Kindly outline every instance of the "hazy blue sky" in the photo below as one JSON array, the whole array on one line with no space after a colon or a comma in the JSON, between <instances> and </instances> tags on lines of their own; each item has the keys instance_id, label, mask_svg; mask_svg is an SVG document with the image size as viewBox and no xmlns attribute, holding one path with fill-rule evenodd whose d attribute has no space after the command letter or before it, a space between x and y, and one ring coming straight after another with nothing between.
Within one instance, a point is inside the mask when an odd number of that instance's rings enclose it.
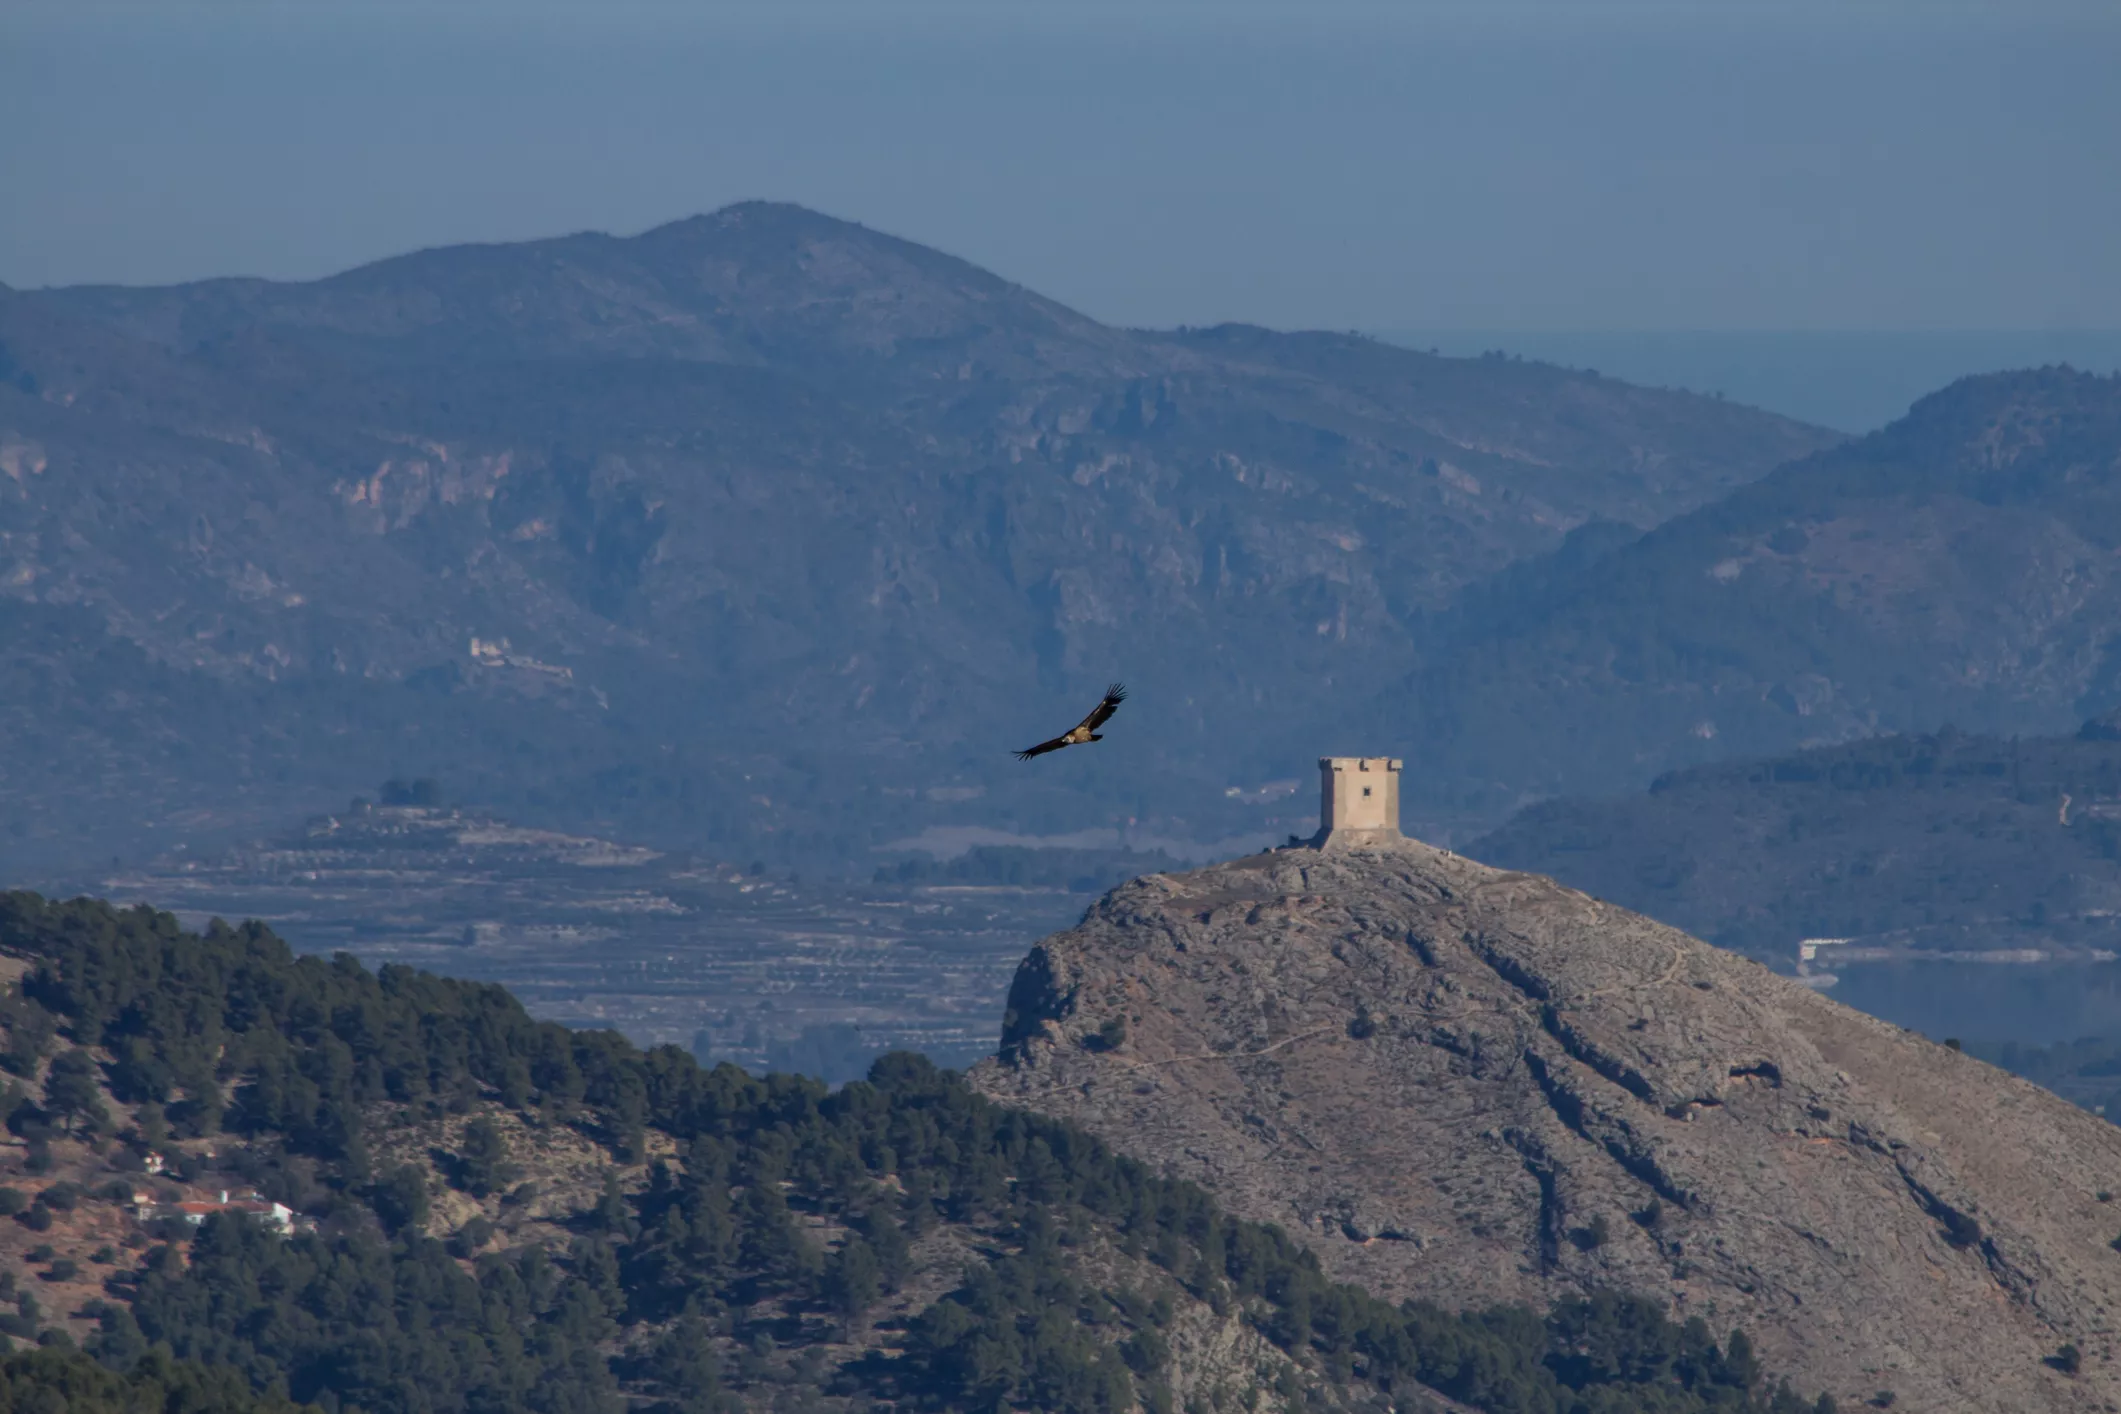
<instances>
[{"instance_id":1,"label":"hazy blue sky","mask_svg":"<svg viewBox=\"0 0 2121 1414\"><path fill-rule=\"evenodd\" d=\"M13 284L169 280L228 272L307 277L420 245L599 229L627 232L749 196L789 199L947 248L1104 318L1131 323L1258 322L1362 329L2121 328L2121 3L1956 5L1940 0L1425 5L1136 3L582 5L300 0L119 6L87 0L0 0L0 280Z\"/></svg>"}]
</instances>

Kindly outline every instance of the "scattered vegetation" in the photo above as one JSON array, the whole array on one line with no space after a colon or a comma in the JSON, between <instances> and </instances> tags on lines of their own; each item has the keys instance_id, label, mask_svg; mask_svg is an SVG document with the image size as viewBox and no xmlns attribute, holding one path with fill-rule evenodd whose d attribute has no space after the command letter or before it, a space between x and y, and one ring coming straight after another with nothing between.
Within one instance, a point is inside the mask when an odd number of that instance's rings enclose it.
<instances>
[{"instance_id":1,"label":"scattered vegetation","mask_svg":"<svg viewBox=\"0 0 2121 1414\"><path fill-rule=\"evenodd\" d=\"M1569 1233L1572 1244L1582 1251L1589 1252L1604 1246L1611 1238L1610 1221L1604 1213L1596 1215L1586 1224Z\"/></svg>"}]
</instances>

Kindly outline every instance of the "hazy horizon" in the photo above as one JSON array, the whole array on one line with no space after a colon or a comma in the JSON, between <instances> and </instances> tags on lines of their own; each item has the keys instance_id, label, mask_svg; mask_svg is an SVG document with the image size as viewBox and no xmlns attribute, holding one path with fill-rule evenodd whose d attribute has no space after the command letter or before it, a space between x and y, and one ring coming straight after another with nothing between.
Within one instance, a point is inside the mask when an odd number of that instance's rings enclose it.
<instances>
[{"instance_id":1,"label":"hazy horizon","mask_svg":"<svg viewBox=\"0 0 2121 1414\"><path fill-rule=\"evenodd\" d=\"M1377 337L1404 346L1465 358L1494 350L1573 368L1586 368L1638 385L1674 388L1721 397L1843 432L1859 434L1875 430L1903 416L1915 401L1967 376L2060 364L2099 374L2121 374L2121 330L1798 330L1464 330L1380 331Z\"/></svg>"},{"instance_id":2,"label":"hazy horizon","mask_svg":"<svg viewBox=\"0 0 2121 1414\"><path fill-rule=\"evenodd\" d=\"M1549 331L2077 331L2121 328L2121 276L2107 234L2121 225L2120 13L2081 5L1994 6L1670 4L1211 7L1174 0L1136 7L897 5L360 6L321 0L298 10L238 4L16 4L0 21L0 150L13 197L0 214L0 280L10 285L158 283L223 274L307 279L412 248L597 229L625 233L746 198L786 199L944 249L1111 322L1149 327L1241 320L1279 327Z\"/></svg>"},{"instance_id":3,"label":"hazy horizon","mask_svg":"<svg viewBox=\"0 0 2121 1414\"><path fill-rule=\"evenodd\" d=\"M1840 431L1861 435L1901 417L1915 400L1966 376L2062 363L2099 374L2121 374L2121 325L2111 328L1577 328L1355 328L1346 332L1453 357L1477 357L1488 352L1594 371L1639 385L1677 389L1725 398ZM380 253L311 275L279 278L319 279L434 248L428 245ZM526 234L513 240L532 241L578 233L573 231ZM995 274L1051 295L1005 269ZM1325 327L1315 323L1274 326L1293 331ZM1233 318L1203 318L1194 323L1257 322ZM886 234L930 244L902 230ZM1139 328L1155 326L1138 321L1107 321ZM233 278L270 278L236 270ZM180 283L84 281L80 284ZM599 234L634 235L591 227Z\"/></svg>"},{"instance_id":4,"label":"hazy horizon","mask_svg":"<svg viewBox=\"0 0 2121 1414\"><path fill-rule=\"evenodd\" d=\"M1639 385L1678 389L1727 399L1840 431L1861 435L1903 416L1914 401L1966 376L2061 363L2099 374L2121 374L2121 327L2106 329L1598 329L1420 329L1364 328L1348 331L1401 346L1456 357L1477 357L1491 352L1600 373ZM418 247L354 262L348 271L436 248ZM1287 325L1292 332L1318 326Z\"/></svg>"}]
</instances>

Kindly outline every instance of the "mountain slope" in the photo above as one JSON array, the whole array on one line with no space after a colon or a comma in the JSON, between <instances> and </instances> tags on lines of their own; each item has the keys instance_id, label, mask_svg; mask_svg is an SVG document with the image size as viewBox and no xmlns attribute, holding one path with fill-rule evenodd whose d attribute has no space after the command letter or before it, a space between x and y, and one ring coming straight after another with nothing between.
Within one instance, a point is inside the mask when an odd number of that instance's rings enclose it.
<instances>
[{"instance_id":1,"label":"mountain slope","mask_svg":"<svg viewBox=\"0 0 2121 1414\"><path fill-rule=\"evenodd\" d=\"M1462 788L1481 782L1529 794L1629 789L1668 768L1736 754L1763 754L1897 730L2064 731L2121 693L2121 577L2121 379L2050 369L1969 379L1919 402L1905 419L1874 435L1799 461L1603 555L1582 554L1519 598L1486 603L1446 630L1459 646L1436 656L1409 685L1425 734Z\"/></svg>"},{"instance_id":2,"label":"mountain slope","mask_svg":"<svg viewBox=\"0 0 2121 1414\"><path fill-rule=\"evenodd\" d=\"M2020 1080L1847 1009L1750 962L1536 876L1506 873L1410 842L1369 852L1274 851L1188 874L1149 877L1109 895L1078 928L1045 941L1019 969L1001 1057L973 1075L986 1094L1081 1123L1135 1157L1201 1183L1234 1210L1299 1231L1329 1271L1396 1299L1452 1292L1523 1300L1617 1285L1743 1322L1769 1357L1850 1407L1885 1390L1923 1411L2093 1410L2116 1396L2110 1309L2121 1296L2121 1266L2108 1246L2121 1220L2107 1190L2121 1168L2121 1132Z\"/></svg>"},{"instance_id":3,"label":"mountain slope","mask_svg":"<svg viewBox=\"0 0 2121 1414\"><path fill-rule=\"evenodd\" d=\"M641 1053L614 1035L533 1022L506 992L391 966L371 975L350 958L300 959L257 923L185 934L166 913L0 895L1 1062L13 1075L0 1100L34 1196L9 1187L0 1288L17 1299L6 1330L50 1342L70 1333L133 1389L74 1363L0 1364L0 1407L57 1408L36 1387L71 1383L84 1411L109 1392L136 1408L160 1389L185 1408L235 1408L244 1386L341 1410L523 1410L533 1414L735 1414L738 1410L939 1411L1029 1408L1061 1414L1284 1408L1513 1414L1804 1414L1808 1406L1767 1379L1741 1334L1670 1322L1655 1303L1611 1294L1534 1311L1395 1307L1328 1279L1285 1233L1228 1218L1195 1187L1156 1176L1076 1129L985 1103L954 1076L901 1053L832 1095L813 1081L702 1069L673 1047ZM14 1284L33 1265L54 1311Z\"/></svg>"},{"instance_id":4,"label":"mountain slope","mask_svg":"<svg viewBox=\"0 0 2121 1414\"><path fill-rule=\"evenodd\" d=\"M123 762L161 820L185 799L223 809L228 776L292 809L333 801L388 774L438 775L492 805L574 827L611 824L676 843L842 858L935 823L1071 830L1133 817L1200 840L1281 828L1223 793L1288 771L1275 731L1301 714L1343 713L1409 672L1425 618L1484 575L1550 548L1581 521L1653 525L1835 440L1830 434L1719 402L1511 360L1447 360L1348 337L1230 328L1159 333L1109 329L949 256L792 207L748 204L625 239L600 236L421 252L304 285L225 280L167 289L0 292L0 618L76 612L174 681L144 693L174 704L194 689L220 702L179 723L142 710L70 747ZM1118 675L1138 688L1124 740L1062 772L1009 772L1020 733ZM53 858L145 812L117 795L9 785ZM220 728L235 735L184 763L133 751L135 736ZM938 808L918 791L1006 782L1014 811ZM822 782L858 776L878 792L823 805ZM317 717L340 722L330 751L314 750Z\"/></svg>"}]
</instances>

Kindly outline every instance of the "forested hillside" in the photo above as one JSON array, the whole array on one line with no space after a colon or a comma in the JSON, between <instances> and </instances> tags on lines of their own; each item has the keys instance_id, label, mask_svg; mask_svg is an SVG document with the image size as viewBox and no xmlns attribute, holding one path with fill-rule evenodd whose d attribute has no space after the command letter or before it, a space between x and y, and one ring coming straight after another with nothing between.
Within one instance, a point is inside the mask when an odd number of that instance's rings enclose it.
<instances>
[{"instance_id":1,"label":"forested hillside","mask_svg":"<svg viewBox=\"0 0 2121 1414\"><path fill-rule=\"evenodd\" d=\"M0 1414L311 1414L315 1406L298 1406L275 1394L254 1394L240 1371L225 1367L213 1368L171 1359L159 1349L134 1360L124 1372L114 1370L71 1348L16 1351L0 1357Z\"/></svg>"},{"instance_id":2,"label":"forested hillside","mask_svg":"<svg viewBox=\"0 0 2121 1414\"><path fill-rule=\"evenodd\" d=\"M40 1388L79 1388L79 1409L201 1409L170 1390L238 1376L269 1411L284 1397L332 1411L714 1411L742 1409L1421 1409L1434 1394L1498 1414L1799 1410L1815 1408L1769 1383L1740 1333L1670 1323L1655 1305L1617 1293L1568 1302L1547 1313L1389 1305L1324 1277L1310 1252L1279 1230L1229 1218L1195 1186L1159 1177L1070 1125L992 1104L914 1056L887 1056L867 1080L829 1093L810 1080L699 1068L685 1053L532 1021L506 992L399 969L301 957L257 924L187 934L166 914L13 894L0 901L0 949L22 975L5 1003L8 1128L16 1138L6 1250L51 1293L81 1291L84 1266L104 1271L98 1294L47 1313L25 1286L9 1329L56 1347L0 1366L8 1408L42 1409ZM292 1211L287 1234L237 1211L128 1227L118 1196L142 1182L196 1190L250 1185ZM76 1259L88 1236L124 1228L123 1238ZM71 1343L113 1373L99 1376L62 1349Z\"/></svg>"}]
</instances>

